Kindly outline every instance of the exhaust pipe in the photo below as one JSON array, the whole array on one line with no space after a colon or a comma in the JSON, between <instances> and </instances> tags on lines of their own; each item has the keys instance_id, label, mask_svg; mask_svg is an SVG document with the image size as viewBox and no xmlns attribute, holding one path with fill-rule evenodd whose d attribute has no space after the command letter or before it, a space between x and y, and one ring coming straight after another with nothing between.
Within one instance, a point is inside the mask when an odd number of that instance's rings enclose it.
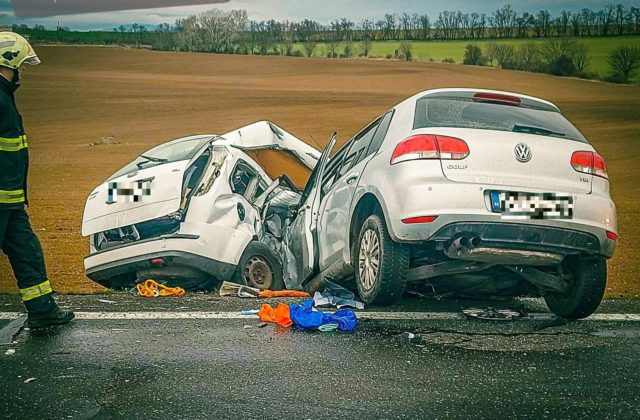
<instances>
[{"instance_id":1,"label":"exhaust pipe","mask_svg":"<svg viewBox=\"0 0 640 420\"><path fill-rule=\"evenodd\" d=\"M563 260L564 255L548 252L498 248L487 246L481 246L481 239L478 237L461 237L454 240L444 253L450 258L454 259L479 262L497 265L513 265L517 264L534 266L537 265L553 265L558 264Z\"/></svg>"},{"instance_id":2,"label":"exhaust pipe","mask_svg":"<svg viewBox=\"0 0 640 420\"><path fill-rule=\"evenodd\" d=\"M467 251L478 246L480 242L480 239L476 237L469 238L467 237L462 237L455 239L446 251L446 254L451 257L460 256L464 254L466 250Z\"/></svg>"}]
</instances>

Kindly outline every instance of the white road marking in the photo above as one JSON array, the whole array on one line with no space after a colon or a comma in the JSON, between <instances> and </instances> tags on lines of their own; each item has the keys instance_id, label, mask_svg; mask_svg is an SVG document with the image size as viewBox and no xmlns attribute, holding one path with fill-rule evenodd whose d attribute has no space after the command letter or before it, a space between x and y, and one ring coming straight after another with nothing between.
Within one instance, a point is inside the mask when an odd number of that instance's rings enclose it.
<instances>
[{"instance_id":1,"label":"white road marking","mask_svg":"<svg viewBox=\"0 0 640 420\"><path fill-rule=\"evenodd\" d=\"M238 312L188 312L75 312L76 319L81 320L172 320L195 319L258 319L257 315L243 315ZM462 313L454 312L357 312L358 318L380 320L461 320L466 318ZM589 321L613 322L617 321L640 322L640 314L605 314L599 313L585 319ZM549 313L530 314L529 320L552 320L556 317ZM0 312L0 320L11 320L16 318L21 314L16 312Z\"/></svg>"}]
</instances>

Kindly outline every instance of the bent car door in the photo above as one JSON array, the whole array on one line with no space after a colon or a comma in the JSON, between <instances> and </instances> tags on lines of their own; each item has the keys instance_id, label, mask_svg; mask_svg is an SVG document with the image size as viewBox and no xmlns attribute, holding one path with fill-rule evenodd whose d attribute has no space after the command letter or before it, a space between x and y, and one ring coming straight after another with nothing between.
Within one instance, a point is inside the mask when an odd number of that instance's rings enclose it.
<instances>
[{"instance_id":1,"label":"bent car door","mask_svg":"<svg viewBox=\"0 0 640 420\"><path fill-rule=\"evenodd\" d=\"M370 146L382 120L382 116L370 124L359 133L347 144L343 159L335 170L334 176L325 183L318 225L318 239L320 260L319 265L322 270L342 261L344 249L348 246L350 229L350 210L355 192L360 176L373 152Z\"/></svg>"},{"instance_id":2,"label":"bent car door","mask_svg":"<svg viewBox=\"0 0 640 420\"><path fill-rule=\"evenodd\" d=\"M296 264L297 282L299 286L312 275L317 269L318 259L318 253L316 231L321 194L321 182L330 153L336 142L336 135L334 134L324 150L304 190L296 216L289 227L287 245L296 258Z\"/></svg>"}]
</instances>

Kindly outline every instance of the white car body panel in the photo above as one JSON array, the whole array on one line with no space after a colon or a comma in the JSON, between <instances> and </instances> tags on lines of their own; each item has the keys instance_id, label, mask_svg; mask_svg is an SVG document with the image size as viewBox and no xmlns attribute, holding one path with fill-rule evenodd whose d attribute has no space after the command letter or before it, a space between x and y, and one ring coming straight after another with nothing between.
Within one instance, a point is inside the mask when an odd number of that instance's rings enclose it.
<instances>
[{"instance_id":1,"label":"white car body panel","mask_svg":"<svg viewBox=\"0 0 640 420\"><path fill-rule=\"evenodd\" d=\"M383 142L375 153L364 158L355 166L338 177L324 194L321 205L317 233L320 276L335 275L337 266L338 276L353 271L351 251L358 234L351 231L357 208L363 197L373 197L382 209L391 238L396 242L416 244L433 239L440 230L457 223L499 224L508 228L527 227L579 233L594 238L588 252L610 258L614 253L616 242L607 237L607 232L617 234L616 206L609 195L609 179L575 171L570 163L573 152L580 151L595 152L589 143L544 135L481 129L438 127L413 129L417 101L427 95L466 92L479 92L512 95L535 102L559 112L558 108L548 101L515 93L476 89L459 88L430 90L416 94L392 108L394 115ZM503 191L520 191L530 193L551 193L574 198L573 216L571 220L536 219L526 220L506 220L492 211L488 194L490 190ZM471 152L467 158L460 160L417 160L390 165L392 153L399 142L415 134L445 135L462 139L467 143ZM532 149L533 157L529 162L521 163L514 158L514 147L520 143L525 143ZM426 215L438 215L433 223L405 224L401 220Z\"/></svg>"},{"instance_id":2,"label":"white car body panel","mask_svg":"<svg viewBox=\"0 0 640 420\"><path fill-rule=\"evenodd\" d=\"M247 195L258 188L266 189L272 181L263 168L242 150L273 149L290 152L305 166L312 169L321 153L268 121L262 121L230 132L222 136L209 135L213 140L211 151L225 157L219 167L210 166L215 162L210 159L189 199L187 209L180 210L183 205L183 179L190 165L210 147L206 145L191 160L162 164L138 171L134 177L124 175L110 182L121 182L126 179L153 178L156 185L152 185L150 196L145 196L140 203L122 203L106 204L108 182L97 187L87 201L82 231L84 236L90 236L90 255L85 258L85 270L92 279L107 279L111 272L120 274L128 264L140 265L156 256L179 256L198 261L207 266L207 274L221 279L228 280L248 244L256 238L262 228L260 209L249 200L255 201L253 196L249 197L234 193L231 184L234 171L240 166L249 168L256 176L247 188ZM94 238L98 233L164 218L179 211L186 211L178 229L172 233L101 250L96 249Z\"/></svg>"}]
</instances>

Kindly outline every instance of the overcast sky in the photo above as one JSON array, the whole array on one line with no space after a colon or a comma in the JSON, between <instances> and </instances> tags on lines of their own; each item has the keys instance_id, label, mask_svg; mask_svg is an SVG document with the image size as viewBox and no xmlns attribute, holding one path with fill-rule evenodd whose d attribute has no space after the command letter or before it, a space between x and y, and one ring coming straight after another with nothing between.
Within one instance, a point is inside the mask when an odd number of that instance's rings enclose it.
<instances>
[{"instance_id":1,"label":"overcast sky","mask_svg":"<svg viewBox=\"0 0 640 420\"><path fill-rule=\"evenodd\" d=\"M59 21L60 25L80 30L95 29L110 29L121 24L139 23L154 26L160 23L173 23L176 19L216 8L224 10L239 9L247 10L250 18L255 20L278 19L299 20L309 18L325 23L335 18L346 17L358 22L366 18L375 20L379 19L386 13L426 13L434 19L441 10L460 10L467 12L489 13L509 2L515 10L534 12L544 9L555 15L564 9L573 11L588 7L595 10L599 10L612 1L572 0L563 1L545 0L486 0L482 1L454 0L289 0L231 0L227 3L220 5L181 7L132 11L111 12L32 19L17 19L12 13L11 0L0 0L0 24L25 23L29 25L42 24L53 29ZM628 7L638 5L638 1L614 1L613 3L621 3ZM107 0L84 0L88 1L109 1Z\"/></svg>"}]
</instances>

